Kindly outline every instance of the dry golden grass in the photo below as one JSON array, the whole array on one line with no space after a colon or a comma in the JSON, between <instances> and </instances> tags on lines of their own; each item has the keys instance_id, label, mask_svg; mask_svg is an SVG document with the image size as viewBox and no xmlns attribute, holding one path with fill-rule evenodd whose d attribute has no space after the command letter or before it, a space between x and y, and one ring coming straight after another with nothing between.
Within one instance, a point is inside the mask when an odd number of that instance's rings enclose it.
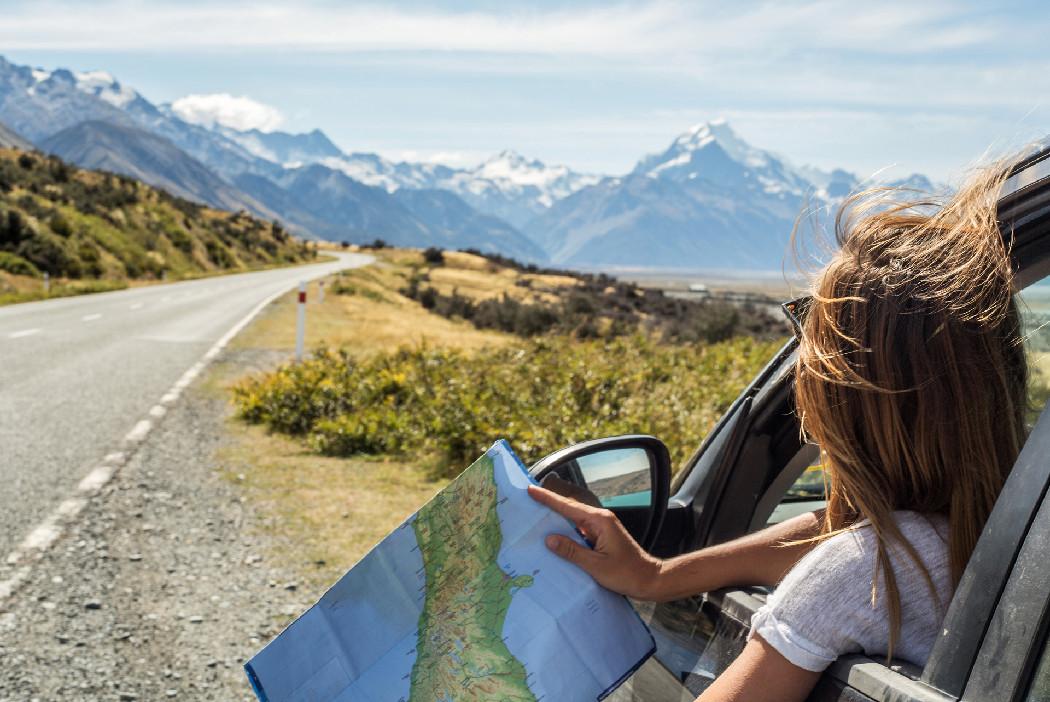
<instances>
[{"instance_id":1,"label":"dry golden grass","mask_svg":"<svg viewBox=\"0 0 1050 702\"><path fill-rule=\"evenodd\" d=\"M376 264L325 278L325 301L318 302L318 284L312 283L308 290L306 347L313 348L323 344L334 347L345 347L353 353L366 354L422 344L468 350L506 345L514 340L509 335L476 329L467 322L449 320L427 312L419 304L396 292L405 285L414 268L423 263L419 252L382 250ZM232 344L236 348L294 349L298 294L294 292L283 296L263 312ZM353 287L357 294L344 295L334 294L336 284Z\"/></svg>"},{"instance_id":2,"label":"dry golden grass","mask_svg":"<svg viewBox=\"0 0 1050 702\"><path fill-rule=\"evenodd\" d=\"M425 472L413 466L395 462L350 460L318 456L296 442L266 433L264 429L232 420L228 424L229 441L218 457L225 477L239 484L250 502L263 516L264 530L270 534L275 556L282 565L300 572L318 589L328 586L382 538L424 503L448 481L430 480Z\"/></svg>"},{"instance_id":3,"label":"dry golden grass","mask_svg":"<svg viewBox=\"0 0 1050 702\"><path fill-rule=\"evenodd\" d=\"M505 296L524 302L540 302L555 303L561 298L551 289L577 286L580 281L569 276L546 274L530 274L499 266L482 257L462 252L444 252L444 264L426 268L429 280L427 284L443 295L449 295L455 292L465 297L476 300ZM422 268L423 262L421 254L418 261L411 264Z\"/></svg>"},{"instance_id":4,"label":"dry golden grass","mask_svg":"<svg viewBox=\"0 0 1050 702\"><path fill-rule=\"evenodd\" d=\"M30 276L16 275L0 270L0 292L17 293L42 293L43 289L43 280Z\"/></svg>"}]
</instances>

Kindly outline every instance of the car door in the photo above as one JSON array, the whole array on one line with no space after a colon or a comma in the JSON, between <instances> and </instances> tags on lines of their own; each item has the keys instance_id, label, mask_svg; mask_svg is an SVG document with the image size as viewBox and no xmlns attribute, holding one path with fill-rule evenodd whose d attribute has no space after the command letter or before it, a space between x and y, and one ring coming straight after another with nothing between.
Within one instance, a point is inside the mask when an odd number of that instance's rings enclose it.
<instances>
[{"instance_id":1,"label":"car door","mask_svg":"<svg viewBox=\"0 0 1050 702\"><path fill-rule=\"evenodd\" d=\"M752 532L794 508L819 506L819 499L791 501L791 491L817 458L816 447L802 445L793 411L792 369L796 342L788 342L740 397L674 482L663 526L652 551L670 557ZM1003 494L949 610L944 634L938 641L924 671L904 665L891 667L858 656L841 659L822 678L811 700L944 700L960 698L985 637L984 631L1003 590L1011 561L1002 559L1017 550L1034 509L1032 498L1045 492L1046 476L1038 467L1050 453L1050 420L1045 415L1033 433ZM744 647L751 615L762 605L769 591L755 587L702 594L679 601L657 605L637 603L658 642L657 655L613 699L622 700L690 699L702 692ZM1011 240L1019 287L1025 288L1045 278L1050 270L1050 151L1023 162L1005 186L998 207L1006 236ZM1050 305L1045 322L1050 325Z\"/></svg>"}]
</instances>

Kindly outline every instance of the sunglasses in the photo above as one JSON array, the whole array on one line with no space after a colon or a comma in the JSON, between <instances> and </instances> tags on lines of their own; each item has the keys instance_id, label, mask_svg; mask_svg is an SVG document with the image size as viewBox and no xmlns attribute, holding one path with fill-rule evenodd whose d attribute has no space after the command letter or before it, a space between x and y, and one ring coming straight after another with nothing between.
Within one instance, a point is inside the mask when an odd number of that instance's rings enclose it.
<instances>
[{"instance_id":1,"label":"sunglasses","mask_svg":"<svg viewBox=\"0 0 1050 702\"><path fill-rule=\"evenodd\" d=\"M797 340L801 341L802 333L802 327L813 297L806 295L781 304L781 308L790 323L794 335Z\"/></svg>"}]
</instances>

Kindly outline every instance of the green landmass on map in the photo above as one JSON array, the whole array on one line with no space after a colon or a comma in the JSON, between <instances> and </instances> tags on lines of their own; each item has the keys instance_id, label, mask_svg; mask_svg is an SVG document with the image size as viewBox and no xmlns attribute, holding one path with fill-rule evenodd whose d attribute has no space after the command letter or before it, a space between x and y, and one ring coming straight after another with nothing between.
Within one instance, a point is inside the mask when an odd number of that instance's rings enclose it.
<instances>
[{"instance_id":1,"label":"green landmass on map","mask_svg":"<svg viewBox=\"0 0 1050 702\"><path fill-rule=\"evenodd\" d=\"M498 496L492 459L485 455L418 512L413 525L425 569L425 601L419 620L415 662L411 673L410 702L484 701L537 702L528 686L525 666L513 656L502 639L502 629L515 589L532 586L533 578L527 575L513 577L502 570L497 561L503 538L497 512Z\"/></svg>"}]
</instances>

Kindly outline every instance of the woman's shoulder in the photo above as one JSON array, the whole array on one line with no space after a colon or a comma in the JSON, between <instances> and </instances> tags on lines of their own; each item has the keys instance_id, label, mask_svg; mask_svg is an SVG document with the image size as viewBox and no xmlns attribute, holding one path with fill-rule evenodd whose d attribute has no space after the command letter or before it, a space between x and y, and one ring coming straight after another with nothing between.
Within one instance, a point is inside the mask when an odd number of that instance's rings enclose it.
<instances>
[{"instance_id":1,"label":"woman's shoulder","mask_svg":"<svg viewBox=\"0 0 1050 702\"><path fill-rule=\"evenodd\" d=\"M885 650L888 628L883 587L876 588L877 602L872 601L873 587L877 574L878 541L873 527L865 522L827 538L815 547L790 570L752 622L754 630L798 666L817 671L843 653ZM897 512L892 515L898 529L924 563L939 591L950 588L947 580L947 522L943 518L911 512ZM899 546L890 545L889 553L903 600L926 599L925 579Z\"/></svg>"},{"instance_id":2,"label":"woman's shoulder","mask_svg":"<svg viewBox=\"0 0 1050 702\"><path fill-rule=\"evenodd\" d=\"M870 523L863 522L827 538L817 545L790 570L771 597L771 601L790 599L810 603L833 601L845 607L854 605L871 604L872 588L877 569L878 537ZM894 521L903 538L911 547L939 587L942 574L948 570L947 520L942 516L902 511L893 513ZM912 580L926 581L902 544L889 543L888 554L898 580L910 587Z\"/></svg>"},{"instance_id":3,"label":"woman's shoulder","mask_svg":"<svg viewBox=\"0 0 1050 702\"><path fill-rule=\"evenodd\" d=\"M832 564L843 562L858 566L872 559L878 548L878 538L875 530L868 520L862 520L855 525L823 540L802 560ZM911 511L894 511L891 516L902 537L912 545L920 556L947 549L948 525L946 517L938 514L928 514ZM895 549L891 542L890 553L892 559Z\"/></svg>"}]
</instances>

